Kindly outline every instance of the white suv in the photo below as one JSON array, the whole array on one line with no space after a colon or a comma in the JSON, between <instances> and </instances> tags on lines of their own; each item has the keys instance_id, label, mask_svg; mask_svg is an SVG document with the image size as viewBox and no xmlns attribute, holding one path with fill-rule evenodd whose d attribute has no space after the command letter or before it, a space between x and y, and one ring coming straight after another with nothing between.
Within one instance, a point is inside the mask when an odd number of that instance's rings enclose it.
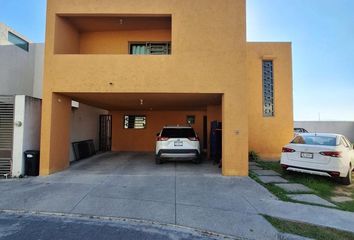
<instances>
[{"instance_id":1,"label":"white suv","mask_svg":"<svg viewBox=\"0 0 354 240\"><path fill-rule=\"evenodd\" d=\"M188 159L192 159L196 163L201 163L200 150L200 145L199 138L192 127L188 126L166 126L157 134L156 147L156 164L161 164L163 159L175 158Z\"/></svg>"}]
</instances>

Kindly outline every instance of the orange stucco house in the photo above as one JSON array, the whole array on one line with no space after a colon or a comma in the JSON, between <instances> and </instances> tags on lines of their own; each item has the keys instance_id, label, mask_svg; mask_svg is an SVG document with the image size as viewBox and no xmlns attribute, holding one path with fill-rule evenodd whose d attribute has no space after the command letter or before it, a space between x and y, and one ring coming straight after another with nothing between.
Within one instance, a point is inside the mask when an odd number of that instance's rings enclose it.
<instances>
[{"instance_id":1,"label":"orange stucco house","mask_svg":"<svg viewBox=\"0 0 354 240\"><path fill-rule=\"evenodd\" d=\"M246 41L246 11L245 0L107 0L48 0L41 140L41 152L40 175L47 175L69 167L69 147L71 99L108 110L112 116L112 151L154 151L155 135L165 124L185 124L186 116L195 116L194 128L198 132L202 132L206 121L206 128L210 130L210 122L214 120L222 121L222 174L230 176L248 176L248 150L255 150L265 159L273 159L279 157L282 145L286 144L292 137L293 123L291 43L251 43ZM124 128L124 117L128 115L145 115L146 124L144 129ZM208 141L208 135L204 135L204 141Z\"/></svg>"}]
</instances>

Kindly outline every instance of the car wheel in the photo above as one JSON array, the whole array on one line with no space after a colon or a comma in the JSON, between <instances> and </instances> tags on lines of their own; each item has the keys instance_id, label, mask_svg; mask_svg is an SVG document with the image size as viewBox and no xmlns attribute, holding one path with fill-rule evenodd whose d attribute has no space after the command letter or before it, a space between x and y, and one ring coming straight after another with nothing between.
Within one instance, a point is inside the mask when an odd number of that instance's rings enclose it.
<instances>
[{"instance_id":1,"label":"car wheel","mask_svg":"<svg viewBox=\"0 0 354 240\"><path fill-rule=\"evenodd\" d=\"M161 158L157 156L155 158L156 165L157 163L158 165L162 163Z\"/></svg>"},{"instance_id":2,"label":"car wheel","mask_svg":"<svg viewBox=\"0 0 354 240\"><path fill-rule=\"evenodd\" d=\"M351 165L348 172L348 173L346 177L341 178L341 182L345 185L350 185L352 182L352 170Z\"/></svg>"}]
</instances>

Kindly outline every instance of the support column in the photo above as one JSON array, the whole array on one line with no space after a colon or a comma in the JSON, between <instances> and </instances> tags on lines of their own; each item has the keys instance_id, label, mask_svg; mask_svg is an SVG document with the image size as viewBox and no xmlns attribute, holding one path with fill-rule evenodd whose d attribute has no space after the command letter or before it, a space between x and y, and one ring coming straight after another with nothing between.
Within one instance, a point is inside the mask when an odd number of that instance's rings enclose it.
<instances>
[{"instance_id":1,"label":"support column","mask_svg":"<svg viewBox=\"0 0 354 240\"><path fill-rule=\"evenodd\" d=\"M48 175L55 172L63 170L69 166L69 150L70 130L71 108L71 99L65 96L59 94L48 92L43 96L42 107L42 117L40 157L40 175Z\"/></svg>"},{"instance_id":2,"label":"support column","mask_svg":"<svg viewBox=\"0 0 354 240\"><path fill-rule=\"evenodd\" d=\"M235 93L224 93L222 100L222 147L222 174L226 176L248 176L248 120L247 103L241 102L242 96L239 96Z\"/></svg>"}]
</instances>

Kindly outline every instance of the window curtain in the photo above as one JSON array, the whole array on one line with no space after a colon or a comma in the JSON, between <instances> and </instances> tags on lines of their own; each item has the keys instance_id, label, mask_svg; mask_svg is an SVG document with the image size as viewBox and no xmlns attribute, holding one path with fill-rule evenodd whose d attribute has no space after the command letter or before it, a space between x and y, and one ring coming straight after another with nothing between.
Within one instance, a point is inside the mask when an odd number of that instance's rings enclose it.
<instances>
[{"instance_id":1,"label":"window curtain","mask_svg":"<svg viewBox=\"0 0 354 240\"><path fill-rule=\"evenodd\" d=\"M149 54L148 51L147 47L144 45L133 45L132 48L132 54L135 55L144 55Z\"/></svg>"}]
</instances>

